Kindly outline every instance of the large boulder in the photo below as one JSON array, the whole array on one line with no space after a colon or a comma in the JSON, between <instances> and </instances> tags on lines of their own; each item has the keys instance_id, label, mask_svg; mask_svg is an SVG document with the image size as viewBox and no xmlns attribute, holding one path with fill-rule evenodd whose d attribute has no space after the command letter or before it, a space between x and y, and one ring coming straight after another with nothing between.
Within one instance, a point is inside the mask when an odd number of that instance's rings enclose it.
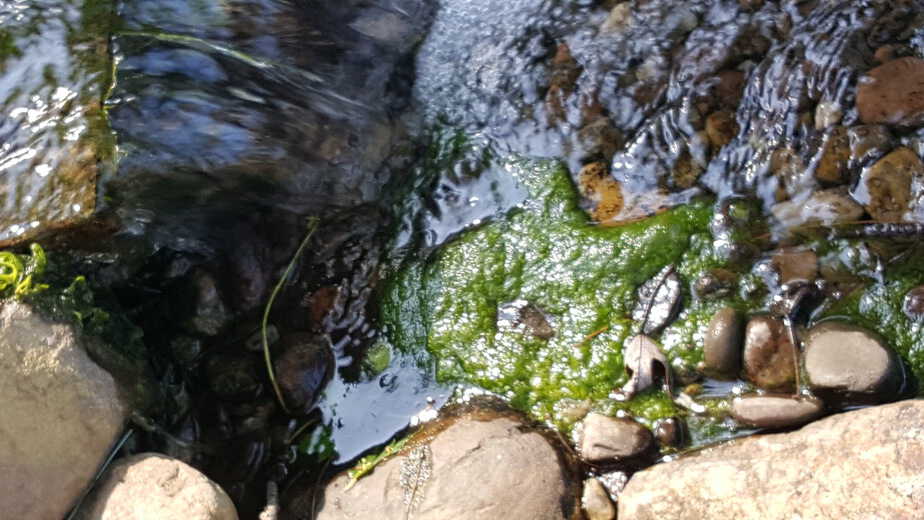
<instances>
[{"instance_id":1,"label":"large boulder","mask_svg":"<svg viewBox=\"0 0 924 520\"><path fill-rule=\"evenodd\" d=\"M791 433L750 437L703 450L692 456L654 466L633 476L620 496L618 517L635 520L658 519L708 519L765 520L800 518L873 518L906 519L919 518L924 505L924 400L910 400L831 416Z\"/></svg>"},{"instance_id":2,"label":"large boulder","mask_svg":"<svg viewBox=\"0 0 924 520\"><path fill-rule=\"evenodd\" d=\"M157 453L144 453L120 460L110 467L85 509L85 520L171 520L175 519L194 520L237 520L238 516L233 502L220 487L197 470L178 460Z\"/></svg>"},{"instance_id":3,"label":"large boulder","mask_svg":"<svg viewBox=\"0 0 924 520\"><path fill-rule=\"evenodd\" d=\"M345 474L338 477L327 487L318 520L374 519L385 520L405 520L412 506L414 520L441 520L453 518L502 518L506 520L548 520L571 518L576 502L565 478L564 469L555 450L541 434L524 429L522 423L506 417L500 417L489 421L461 418L437 435L429 444L409 449L381 464L370 474L348 489L349 477ZM407 478L409 473L430 475L419 480ZM410 471L422 467L424 471Z\"/></svg>"},{"instance_id":4,"label":"large boulder","mask_svg":"<svg viewBox=\"0 0 924 520\"><path fill-rule=\"evenodd\" d=\"M3 404L3 419L0 423L0 510L4 518L60 520L89 483L123 427L127 411L113 378L88 357L81 337L71 325L49 322L24 303L7 302L0 309L0 400Z\"/></svg>"}]
</instances>

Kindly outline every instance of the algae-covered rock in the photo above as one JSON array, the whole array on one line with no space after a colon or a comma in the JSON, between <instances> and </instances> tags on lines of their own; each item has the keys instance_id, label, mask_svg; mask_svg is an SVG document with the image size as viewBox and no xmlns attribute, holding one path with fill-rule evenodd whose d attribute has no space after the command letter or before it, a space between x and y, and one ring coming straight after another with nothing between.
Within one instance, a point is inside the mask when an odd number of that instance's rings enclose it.
<instances>
[{"instance_id":1,"label":"algae-covered rock","mask_svg":"<svg viewBox=\"0 0 924 520\"><path fill-rule=\"evenodd\" d=\"M107 42L115 3L105 0L53 0L44 2L17 3L12 7L14 15L9 15L10 6L4 5L0 19L0 110L4 116L0 123L3 146L0 150L0 170L3 174L0 190L4 202L0 206L0 247L17 243L53 229L69 226L89 216L95 208L97 179L114 154L114 143L102 105L111 83L111 68Z\"/></svg>"},{"instance_id":2,"label":"algae-covered rock","mask_svg":"<svg viewBox=\"0 0 924 520\"><path fill-rule=\"evenodd\" d=\"M434 356L439 381L475 384L509 399L514 407L563 425L571 424L562 401L586 401L609 412L624 408L646 419L675 415L677 410L666 394L657 391L620 404L607 397L629 379L622 364L626 339L641 332L642 324L632 318L641 286L671 264L678 283L686 285L723 263L714 256L708 225L713 210L709 202L697 203L661 214L643 222L612 228L592 225L577 203L578 197L564 169L547 162L510 161L503 166L530 191L530 198L507 216L462 235L425 262L410 263L387 283L382 301L382 317L399 349L426 349ZM685 305L675 321L666 327L657 339L673 367L693 367L701 358L701 341L695 338L707 325L719 302ZM505 304L522 300L538 307L555 325L555 334L543 339L521 328L504 326ZM690 299L686 290L680 299Z\"/></svg>"}]
</instances>

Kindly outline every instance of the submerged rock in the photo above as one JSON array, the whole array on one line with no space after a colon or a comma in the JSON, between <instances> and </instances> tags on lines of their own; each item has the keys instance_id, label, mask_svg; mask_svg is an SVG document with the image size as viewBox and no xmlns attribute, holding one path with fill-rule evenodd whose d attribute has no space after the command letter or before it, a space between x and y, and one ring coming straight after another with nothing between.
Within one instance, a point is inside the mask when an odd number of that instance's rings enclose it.
<instances>
[{"instance_id":1,"label":"submerged rock","mask_svg":"<svg viewBox=\"0 0 924 520\"><path fill-rule=\"evenodd\" d=\"M775 218L787 227L821 224L827 226L852 222L860 220L865 212L864 208L849 195L846 186L813 192L807 200L798 202L787 201L774 205L771 211Z\"/></svg>"},{"instance_id":2,"label":"submerged rock","mask_svg":"<svg viewBox=\"0 0 924 520\"><path fill-rule=\"evenodd\" d=\"M776 318L765 316L753 317L748 323L745 332L744 361L744 368L747 378L756 385L761 388L769 390L793 390L795 379L795 350L782 321Z\"/></svg>"},{"instance_id":3,"label":"submerged rock","mask_svg":"<svg viewBox=\"0 0 924 520\"><path fill-rule=\"evenodd\" d=\"M708 325L704 341L704 372L715 377L728 378L736 377L741 368L741 362L743 343L743 331L744 323L741 314L733 308L725 307L715 314Z\"/></svg>"},{"instance_id":4,"label":"submerged rock","mask_svg":"<svg viewBox=\"0 0 924 520\"><path fill-rule=\"evenodd\" d=\"M787 428L804 424L820 416L824 409L824 404L818 399L771 394L761 395L754 394L740 397L733 400L731 410L732 416L743 425L758 428Z\"/></svg>"},{"instance_id":5,"label":"submerged rock","mask_svg":"<svg viewBox=\"0 0 924 520\"><path fill-rule=\"evenodd\" d=\"M791 433L750 437L700 451L692 456L654 466L633 476L620 496L618 518L636 520L662 520L670 518L758 520L804 518L871 518L910 519L919 517L924 503L924 492L920 476L924 455L924 400L912 400L840 414L822 419Z\"/></svg>"},{"instance_id":6,"label":"submerged rock","mask_svg":"<svg viewBox=\"0 0 924 520\"><path fill-rule=\"evenodd\" d=\"M896 397L902 382L902 367L896 355L877 334L858 326L834 322L825 322L814 327L806 334L804 359L806 372L812 390L819 394L835 394L842 399L864 402L882 402Z\"/></svg>"},{"instance_id":7,"label":"submerged rock","mask_svg":"<svg viewBox=\"0 0 924 520\"><path fill-rule=\"evenodd\" d=\"M223 296L219 290L217 282L213 276L204 270L196 270L191 277L188 297L191 304L185 326L189 332L206 336L215 336L226 326L230 323L233 316L224 301Z\"/></svg>"},{"instance_id":8,"label":"submerged rock","mask_svg":"<svg viewBox=\"0 0 924 520\"><path fill-rule=\"evenodd\" d=\"M783 248L774 254L771 259L771 264L779 275L779 280L781 284L790 283L799 280L812 281L818 276L818 260L817 256L813 251L809 250L790 248Z\"/></svg>"},{"instance_id":9,"label":"submerged rock","mask_svg":"<svg viewBox=\"0 0 924 520\"><path fill-rule=\"evenodd\" d=\"M279 342L283 353L275 362L276 377L289 405L298 410L302 410L313 405L333 371L334 361L330 341L326 336L301 333L282 336Z\"/></svg>"},{"instance_id":10,"label":"submerged rock","mask_svg":"<svg viewBox=\"0 0 924 520\"><path fill-rule=\"evenodd\" d=\"M914 57L906 57L890 61L869 71L859 82L857 92L857 108L862 122L868 124L883 124L899 126L917 126L924 123L924 99L919 95L924 87L924 60Z\"/></svg>"},{"instance_id":11,"label":"submerged rock","mask_svg":"<svg viewBox=\"0 0 924 520\"><path fill-rule=\"evenodd\" d=\"M3 404L3 426L0 430L0 507L3 517L44 520L60 520L89 483L122 429L128 411L113 378L87 356L84 339L69 325L51 322L41 317L28 304L9 302L0 307L0 400Z\"/></svg>"},{"instance_id":12,"label":"submerged rock","mask_svg":"<svg viewBox=\"0 0 924 520\"><path fill-rule=\"evenodd\" d=\"M653 445L653 437L651 431L643 425L631 419L625 418L615 418L596 413L589 413L583 422L581 434L580 451L582 458L592 463L609 463L642 455Z\"/></svg>"},{"instance_id":13,"label":"submerged rock","mask_svg":"<svg viewBox=\"0 0 924 520\"><path fill-rule=\"evenodd\" d=\"M588 520L614 520L616 517L616 509L609 497L605 488L596 478L589 478L584 481L582 500L582 508Z\"/></svg>"},{"instance_id":14,"label":"submerged rock","mask_svg":"<svg viewBox=\"0 0 924 520\"><path fill-rule=\"evenodd\" d=\"M167 520L182 518L186 520L237 520L238 516L234 505L229 497L219 486L197 470L178 460L157 453L143 453L116 461L107 471L86 505L82 518L86 520L126 520L130 519Z\"/></svg>"},{"instance_id":15,"label":"submerged rock","mask_svg":"<svg viewBox=\"0 0 924 520\"><path fill-rule=\"evenodd\" d=\"M565 479L565 471L555 450L542 435L524 429L522 423L506 417L485 421L461 418L439 433L428 444L408 449L382 463L348 490L349 476L343 473L330 483L325 492L318 520L359 519L404 520L409 517L418 520L441 520L453 518L503 518L509 520L563 520L572 516L576 504ZM429 477L412 488L402 485L402 468L406 475L409 465L428 465ZM415 458L414 453L426 453Z\"/></svg>"},{"instance_id":16,"label":"submerged rock","mask_svg":"<svg viewBox=\"0 0 924 520\"><path fill-rule=\"evenodd\" d=\"M872 165L861 177L855 196L865 207L872 217L881 222L901 222L910 208L913 180L924 178L924 165L915 152L908 148L902 147L893 151Z\"/></svg>"}]
</instances>

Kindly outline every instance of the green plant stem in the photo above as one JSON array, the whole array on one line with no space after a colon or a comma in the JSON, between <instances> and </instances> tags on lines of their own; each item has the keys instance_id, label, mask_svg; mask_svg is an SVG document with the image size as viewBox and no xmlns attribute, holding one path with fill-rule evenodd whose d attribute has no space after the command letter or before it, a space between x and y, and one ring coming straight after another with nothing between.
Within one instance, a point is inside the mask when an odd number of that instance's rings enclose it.
<instances>
[{"instance_id":1,"label":"green plant stem","mask_svg":"<svg viewBox=\"0 0 924 520\"><path fill-rule=\"evenodd\" d=\"M270 296L264 311L261 326L261 332L264 356L266 366L268 375L279 403L284 412L289 413L280 389L275 377L269 346L267 331L269 316L275 299L293 270L296 263L306 248L318 225L318 219L313 217L308 220L308 232L293 256L279 281L274 288Z\"/></svg>"}]
</instances>

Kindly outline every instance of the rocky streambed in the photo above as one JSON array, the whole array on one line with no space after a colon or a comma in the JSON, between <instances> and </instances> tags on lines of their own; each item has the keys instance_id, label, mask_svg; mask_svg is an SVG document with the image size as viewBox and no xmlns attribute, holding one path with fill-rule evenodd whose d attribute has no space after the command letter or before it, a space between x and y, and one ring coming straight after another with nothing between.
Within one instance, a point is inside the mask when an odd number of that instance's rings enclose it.
<instances>
[{"instance_id":1,"label":"rocky streambed","mask_svg":"<svg viewBox=\"0 0 924 520\"><path fill-rule=\"evenodd\" d=\"M924 418L919 383L924 374L924 271L921 267L924 105L917 95L924 77L924 4L914 1L821 2L702 0L682 3L656 0L556 2L473 0L367 2L309 6L294 2L57 1L0 9L0 90L6 92L0 170L6 174L0 266L0 392L8 416L0 430L0 509L20 518L329 518L916 518L924 507Z\"/></svg>"}]
</instances>

